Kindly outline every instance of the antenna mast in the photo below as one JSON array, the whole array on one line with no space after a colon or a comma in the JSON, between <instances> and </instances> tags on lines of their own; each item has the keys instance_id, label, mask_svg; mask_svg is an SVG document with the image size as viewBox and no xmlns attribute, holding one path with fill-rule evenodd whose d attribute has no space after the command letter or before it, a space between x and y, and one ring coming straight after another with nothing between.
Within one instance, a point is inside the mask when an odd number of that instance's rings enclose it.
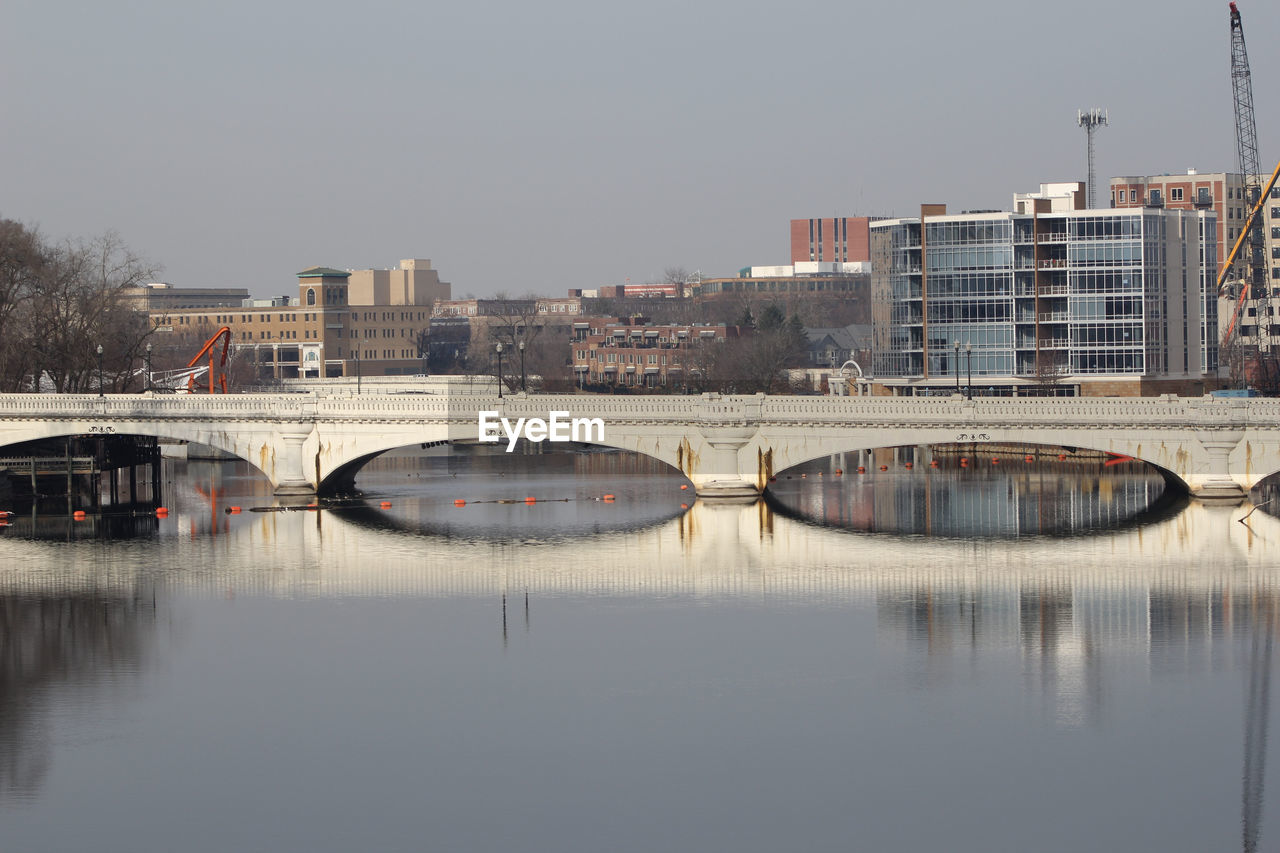
<instances>
[{"instance_id":1,"label":"antenna mast","mask_svg":"<svg viewBox=\"0 0 1280 853\"><path fill-rule=\"evenodd\" d=\"M1094 133L1097 128L1109 124L1106 110L1096 109L1085 111L1078 111L1078 126L1086 128L1087 138L1088 171L1087 176L1087 208L1092 209L1096 208L1096 183Z\"/></svg>"}]
</instances>

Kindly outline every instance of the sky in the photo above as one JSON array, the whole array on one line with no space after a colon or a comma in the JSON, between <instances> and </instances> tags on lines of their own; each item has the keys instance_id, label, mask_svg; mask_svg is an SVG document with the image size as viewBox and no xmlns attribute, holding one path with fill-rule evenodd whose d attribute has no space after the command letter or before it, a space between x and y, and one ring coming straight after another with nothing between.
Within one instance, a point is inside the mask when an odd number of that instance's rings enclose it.
<instances>
[{"instance_id":1,"label":"sky","mask_svg":"<svg viewBox=\"0 0 1280 853\"><path fill-rule=\"evenodd\" d=\"M659 280L673 266L715 277L788 261L790 218L915 215L921 202L944 202L951 211L1010 208L1013 193L1087 177L1086 134L1076 123L1077 109L1107 108L1111 122L1096 133L1097 176L1236 169L1226 0L1074 0L1070 3L922 0L916 2L649 0L643 3L347 1L6 0L0 40L0 216L34 225L53 240L113 233L159 268L157 278L180 287L246 286L257 297L297 293L295 273L314 264L349 269L395 267L402 258L430 258L456 295L564 295L567 289ZM1262 170L1269 173L1280 150L1280 36L1280 7L1257 0L1238 0L1250 55Z\"/></svg>"}]
</instances>

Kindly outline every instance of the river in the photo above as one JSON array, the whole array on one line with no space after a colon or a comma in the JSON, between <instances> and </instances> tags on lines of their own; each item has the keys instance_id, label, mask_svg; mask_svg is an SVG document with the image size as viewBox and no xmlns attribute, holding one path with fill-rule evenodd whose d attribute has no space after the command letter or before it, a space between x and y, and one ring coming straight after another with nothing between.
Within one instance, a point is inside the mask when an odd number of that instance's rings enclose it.
<instances>
[{"instance_id":1,"label":"river","mask_svg":"<svg viewBox=\"0 0 1280 853\"><path fill-rule=\"evenodd\" d=\"M1268 737L1280 555L1280 521L1253 506L1206 506L1165 494L1162 480L1140 466L977 455L906 468L901 459L830 458L782 474L758 504L698 503L679 475L631 454L438 449L378 459L358 477L362 497L315 507L277 505L266 483L241 464L186 462L165 468L167 517L16 517L0 536L0 851L712 851L1266 850L1280 835Z\"/></svg>"}]
</instances>

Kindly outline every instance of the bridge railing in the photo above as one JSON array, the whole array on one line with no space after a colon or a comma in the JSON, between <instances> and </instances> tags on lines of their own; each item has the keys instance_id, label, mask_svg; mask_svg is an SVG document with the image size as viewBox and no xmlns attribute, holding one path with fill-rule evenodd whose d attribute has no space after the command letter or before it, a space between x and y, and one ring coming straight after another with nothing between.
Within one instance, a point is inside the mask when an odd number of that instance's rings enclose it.
<instances>
[{"instance_id":1,"label":"bridge railing","mask_svg":"<svg viewBox=\"0 0 1280 853\"><path fill-rule=\"evenodd\" d=\"M0 394L0 420L43 419L309 421L407 421L421 419L460 421L475 419L481 410L496 410L508 417L546 417L549 411L565 411L576 417L599 417L617 423L727 424L742 423L841 425L856 423L960 422L1036 426L1058 424L1136 425L1153 424L1234 425L1280 427L1280 399L1187 397L1166 396L1150 398L980 398L967 400L958 395L928 398L680 395L612 396L562 394L506 395L354 394L278 394L186 395Z\"/></svg>"}]
</instances>

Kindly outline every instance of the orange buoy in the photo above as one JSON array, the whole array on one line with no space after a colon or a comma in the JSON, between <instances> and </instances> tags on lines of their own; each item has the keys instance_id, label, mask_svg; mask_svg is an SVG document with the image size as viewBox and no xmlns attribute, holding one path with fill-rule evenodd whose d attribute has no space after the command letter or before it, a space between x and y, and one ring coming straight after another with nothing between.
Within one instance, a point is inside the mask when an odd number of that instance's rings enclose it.
<instances>
[{"instance_id":1,"label":"orange buoy","mask_svg":"<svg viewBox=\"0 0 1280 853\"><path fill-rule=\"evenodd\" d=\"M1000 461L999 458L992 457L991 464L996 465L998 465Z\"/></svg>"},{"instance_id":2,"label":"orange buoy","mask_svg":"<svg viewBox=\"0 0 1280 853\"><path fill-rule=\"evenodd\" d=\"M531 504L536 503L536 497L530 496L525 498L525 504Z\"/></svg>"},{"instance_id":3,"label":"orange buoy","mask_svg":"<svg viewBox=\"0 0 1280 853\"><path fill-rule=\"evenodd\" d=\"M961 457L960 461L962 465L963 464L967 464L968 460L967 457Z\"/></svg>"},{"instance_id":4,"label":"orange buoy","mask_svg":"<svg viewBox=\"0 0 1280 853\"><path fill-rule=\"evenodd\" d=\"M156 517L161 518L167 518L169 513L168 509L164 507L160 507L155 510Z\"/></svg>"},{"instance_id":5,"label":"orange buoy","mask_svg":"<svg viewBox=\"0 0 1280 853\"><path fill-rule=\"evenodd\" d=\"M907 462L903 464L906 469L912 469L913 467L913 463L911 462Z\"/></svg>"},{"instance_id":6,"label":"orange buoy","mask_svg":"<svg viewBox=\"0 0 1280 853\"><path fill-rule=\"evenodd\" d=\"M687 490L688 487L687 484L681 484L680 489L683 490Z\"/></svg>"},{"instance_id":7,"label":"orange buoy","mask_svg":"<svg viewBox=\"0 0 1280 853\"><path fill-rule=\"evenodd\" d=\"M968 462L967 460L962 458L960 461L960 467L965 468L969 467L968 466Z\"/></svg>"},{"instance_id":8,"label":"orange buoy","mask_svg":"<svg viewBox=\"0 0 1280 853\"><path fill-rule=\"evenodd\" d=\"M615 495L611 494L606 494L602 497L604 501L611 502L615 500Z\"/></svg>"},{"instance_id":9,"label":"orange buoy","mask_svg":"<svg viewBox=\"0 0 1280 853\"><path fill-rule=\"evenodd\" d=\"M879 468L880 471L886 471L888 470L888 466L886 465L881 465Z\"/></svg>"},{"instance_id":10,"label":"orange buoy","mask_svg":"<svg viewBox=\"0 0 1280 853\"><path fill-rule=\"evenodd\" d=\"M233 506L228 508L228 512L231 514L239 514L242 512L242 508L239 506Z\"/></svg>"},{"instance_id":11,"label":"orange buoy","mask_svg":"<svg viewBox=\"0 0 1280 853\"><path fill-rule=\"evenodd\" d=\"M931 460L930 465L931 468L937 468L939 463L935 460Z\"/></svg>"},{"instance_id":12,"label":"orange buoy","mask_svg":"<svg viewBox=\"0 0 1280 853\"><path fill-rule=\"evenodd\" d=\"M1065 461L1066 456L1063 454L1059 454L1057 457L1058 461Z\"/></svg>"},{"instance_id":13,"label":"orange buoy","mask_svg":"<svg viewBox=\"0 0 1280 853\"><path fill-rule=\"evenodd\" d=\"M318 510L318 504L307 504L305 508L309 511L313 511Z\"/></svg>"},{"instance_id":14,"label":"orange buoy","mask_svg":"<svg viewBox=\"0 0 1280 853\"><path fill-rule=\"evenodd\" d=\"M453 504L457 507L461 507L466 505L466 501L463 499L455 499Z\"/></svg>"},{"instance_id":15,"label":"orange buoy","mask_svg":"<svg viewBox=\"0 0 1280 853\"><path fill-rule=\"evenodd\" d=\"M1025 456L1025 462L1030 463L1034 461L1034 457L1033 456L1029 454Z\"/></svg>"},{"instance_id":16,"label":"orange buoy","mask_svg":"<svg viewBox=\"0 0 1280 853\"><path fill-rule=\"evenodd\" d=\"M807 478L807 474L802 474L801 477L802 479Z\"/></svg>"},{"instance_id":17,"label":"orange buoy","mask_svg":"<svg viewBox=\"0 0 1280 853\"><path fill-rule=\"evenodd\" d=\"M382 501L380 504L380 508L385 509L389 508L393 505L388 501Z\"/></svg>"},{"instance_id":18,"label":"orange buoy","mask_svg":"<svg viewBox=\"0 0 1280 853\"><path fill-rule=\"evenodd\" d=\"M683 510L688 509L688 504L686 503L682 503L679 507Z\"/></svg>"},{"instance_id":19,"label":"orange buoy","mask_svg":"<svg viewBox=\"0 0 1280 853\"><path fill-rule=\"evenodd\" d=\"M865 471L865 466L859 466L857 469L857 473L861 474L866 472Z\"/></svg>"},{"instance_id":20,"label":"orange buoy","mask_svg":"<svg viewBox=\"0 0 1280 853\"><path fill-rule=\"evenodd\" d=\"M85 520L86 516L86 512L82 510L77 510L73 512L73 520Z\"/></svg>"}]
</instances>

